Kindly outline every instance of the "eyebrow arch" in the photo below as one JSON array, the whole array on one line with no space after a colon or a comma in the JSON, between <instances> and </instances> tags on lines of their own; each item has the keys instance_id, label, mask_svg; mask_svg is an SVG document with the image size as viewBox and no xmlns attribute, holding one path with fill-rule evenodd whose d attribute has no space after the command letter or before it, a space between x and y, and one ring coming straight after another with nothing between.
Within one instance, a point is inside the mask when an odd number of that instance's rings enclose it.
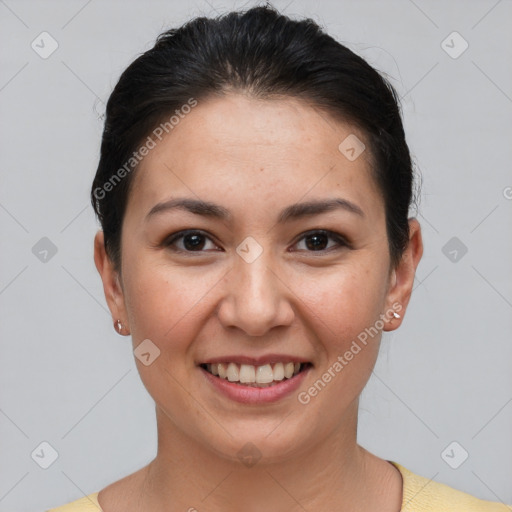
<instances>
[{"instance_id":1,"label":"eyebrow arch","mask_svg":"<svg viewBox=\"0 0 512 512\"><path fill-rule=\"evenodd\" d=\"M293 204L287 207L280 212L277 221L280 224L301 218L331 211L335 209L342 209L355 214L361 217L365 217L365 214L359 206L343 198L335 198L324 200L314 200L306 202ZM217 204L210 202L188 198L176 198L156 204L146 216L146 222L156 214L175 209L185 210L194 214L221 220L230 220L232 216L229 210Z\"/></svg>"}]
</instances>

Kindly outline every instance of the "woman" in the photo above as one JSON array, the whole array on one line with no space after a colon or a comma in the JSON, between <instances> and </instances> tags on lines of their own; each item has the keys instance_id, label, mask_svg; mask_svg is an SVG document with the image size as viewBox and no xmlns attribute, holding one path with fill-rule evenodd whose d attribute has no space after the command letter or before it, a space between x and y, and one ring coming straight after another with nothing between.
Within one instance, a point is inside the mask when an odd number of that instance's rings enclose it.
<instances>
[{"instance_id":1,"label":"woman","mask_svg":"<svg viewBox=\"0 0 512 512\"><path fill-rule=\"evenodd\" d=\"M412 473L397 462L380 459L356 443L359 397L375 365L382 332L399 328L410 300L414 277L423 249L419 222L407 216L413 197L414 176L395 91L370 65L326 34L311 20L293 21L267 6L231 14L215 19L199 18L161 35L154 47L125 69L109 100L98 169L90 196L102 227L95 237L95 261L117 332L131 337L139 373L157 408L158 452L151 464L93 494L54 510L121 512L152 511L382 511L507 511L507 505L482 500Z\"/></svg>"}]
</instances>

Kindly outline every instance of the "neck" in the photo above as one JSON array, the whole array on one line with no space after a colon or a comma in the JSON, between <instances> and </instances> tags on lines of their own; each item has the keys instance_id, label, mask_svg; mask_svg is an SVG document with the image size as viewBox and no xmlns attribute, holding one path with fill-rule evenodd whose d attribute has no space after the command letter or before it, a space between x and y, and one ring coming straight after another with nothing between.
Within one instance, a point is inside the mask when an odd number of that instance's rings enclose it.
<instances>
[{"instance_id":1,"label":"neck","mask_svg":"<svg viewBox=\"0 0 512 512\"><path fill-rule=\"evenodd\" d=\"M212 447L199 444L192 436L178 428L161 410L157 408L158 442L158 452L156 458L146 467L140 491L140 502L143 510L180 510L221 512L244 510L292 511L297 512L305 510L331 510L344 511L367 510L372 496L382 498L382 464L375 464L378 459L356 443L358 401L355 401L345 417L329 435L318 436L321 440L312 439L303 450L270 462L262 458L253 465L230 459L214 451Z\"/></svg>"}]
</instances>

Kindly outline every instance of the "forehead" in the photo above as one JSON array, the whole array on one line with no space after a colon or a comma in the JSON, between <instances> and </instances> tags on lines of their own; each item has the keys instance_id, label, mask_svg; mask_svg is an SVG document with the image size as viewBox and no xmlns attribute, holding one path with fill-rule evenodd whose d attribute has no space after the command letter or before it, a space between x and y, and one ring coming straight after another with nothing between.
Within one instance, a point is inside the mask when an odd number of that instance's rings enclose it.
<instances>
[{"instance_id":1,"label":"forehead","mask_svg":"<svg viewBox=\"0 0 512 512\"><path fill-rule=\"evenodd\" d=\"M302 198L332 195L335 191L378 216L380 194L371 175L368 145L356 159L347 159L346 146L355 146L357 152L362 150L365 137L362 132L349 124L343 123L295 98L257 99L241 94L231 94L223 97L213 97L200 101L189 113L181 115L178 122L144 158L136 171L129 204L134 208L147 212L155 203L174 195L185 195L224 202L228 200L248 206L247 198L269 199L267 204L261 203L261 207L294 202ZM258 203L252 202L250 206L257 209Z\"/></svg>"}]
</instances>

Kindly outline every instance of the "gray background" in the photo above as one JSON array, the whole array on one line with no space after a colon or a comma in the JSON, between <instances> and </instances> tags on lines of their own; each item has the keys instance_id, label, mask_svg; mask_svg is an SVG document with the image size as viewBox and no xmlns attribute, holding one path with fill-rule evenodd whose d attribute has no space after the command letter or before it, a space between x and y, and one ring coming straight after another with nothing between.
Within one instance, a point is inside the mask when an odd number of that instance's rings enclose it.
<instances>
[{"instance_id":1,"label":"gray background","mask_svg":"<svg viewBox=\"0 0 512 512\"><path fill-rule=\"evenodd\" d=\"M0 0L0 84L1 152L0 222L2 239L0 274L1 342L0 391L0 511L39 511L82 497L143 466L154 457L156 446L154 407L137 374L129 339L114 332L93 258L93 238L98 226L87 198L98 160L104 103L123 69L141 52L151 47L158 33L198 14L208 15L253 3L222 1L184 3L177 1L30 1ZM361 400L359 442L378 456L400 462L410 470L488 500L512 503L512 236L511 114L512 110L512 1L287 1L273 3L291 16L308 15L389 77L402 96L405 127L412 152L424 179L418 218L422 224L425 248L409 309L400 330L384 334L380 358ZM30 45L45 30L59 43L56 51L44 60ZM45 470L30 455L45 440L58 452L58 459ZM457 59L464 41L448 36L457 30L470 46ZM441 454L453 440L458 443L448 459ZM470 455L456 470L449 466L461 461L464 449ZM44 255L48 238L58 251Z\"/></svg>"}]
</instances>

